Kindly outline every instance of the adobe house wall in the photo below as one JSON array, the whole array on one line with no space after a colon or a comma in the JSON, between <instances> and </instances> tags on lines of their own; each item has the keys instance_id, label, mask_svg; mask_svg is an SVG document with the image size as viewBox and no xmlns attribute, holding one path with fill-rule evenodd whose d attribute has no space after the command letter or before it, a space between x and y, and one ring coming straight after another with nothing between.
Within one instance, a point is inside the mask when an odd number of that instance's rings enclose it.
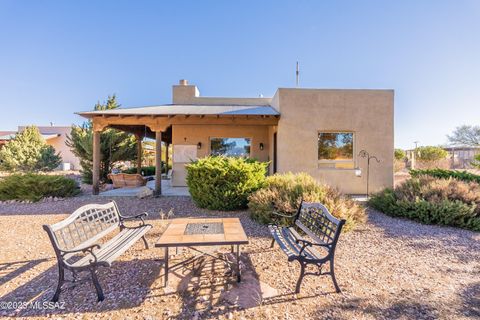
<instances>
[{"instance_id":1,"label":"adobe house wall","mask_svg":"<svg viewBox=\"0 0 480 320\"><path fill-rule=\"evenodd\" d=\"M222 137L229 138L251 138L251 157L263 161L270 161L269 152L270 145L268 131L269 133L269 126L225 125L172 125L172 142L174 146L173 156L175 160L175 146L184 145L196 146L200 142L202 146L196 152L198 158L204 157L210 154L210 138L218 138ZM173 161L173 169L172 186L186 186L185 178L186 174L185 164ZM260 150L260 143L263 143L264 147L263 150Z\"/></svg>"},{"instance_id":2,"label":"adobe house wall","mask_svg":"<svg viewBox=\"0 0 480 320\"><path fill-rule=\"evenodd\" d=\"M370 167L370 191L374 192L386 187L393 187L394 113L394 90L333 90L311 89L279 89L276 96L281 114L277 129L278 153L277 163L279 172L304 172L308 173L318 180L339 188L343 192L350 194L366 194L366 159L358 157L358 152L363 149L381 159L380 163L372 161ZM360 167L362 171L361 177L356 177L354 169L338 169L320 168L318 158L318 131L349 131L354 132L354 159L355 167Z\"/></svg>"}]
</instances>

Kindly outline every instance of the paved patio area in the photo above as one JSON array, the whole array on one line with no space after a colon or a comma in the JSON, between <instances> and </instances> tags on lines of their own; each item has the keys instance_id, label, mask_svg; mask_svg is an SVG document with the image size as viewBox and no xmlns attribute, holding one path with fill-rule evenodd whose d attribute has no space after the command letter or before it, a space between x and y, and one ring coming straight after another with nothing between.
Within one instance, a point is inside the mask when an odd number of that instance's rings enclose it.
<instances>
[{"instance_id":1,"label":"paved patio area","mask_svg":"<svg viewBox=\"0 0 480 320\"><path fill-rule=\"evenodd\" d=\"M150 195L155 188L155 182L153 179L152 181L148 181L146 186L142 187L134 187L114 189L102 192L98 195L108 197L144 197ZM162 196L190 196L189 192L187 187L172 187L171 180L162 180Z\"/></svg>"}]
</instances>

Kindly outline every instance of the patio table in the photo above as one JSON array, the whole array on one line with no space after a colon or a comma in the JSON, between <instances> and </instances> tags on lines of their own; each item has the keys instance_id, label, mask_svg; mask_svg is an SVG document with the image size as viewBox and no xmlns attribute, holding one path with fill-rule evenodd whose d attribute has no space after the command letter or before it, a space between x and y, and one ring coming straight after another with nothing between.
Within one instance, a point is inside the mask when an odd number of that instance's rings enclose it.
<instances>
[{"instance_id":1,"label":"patio table","mask_svg":"<svg viewBox=\"0 0 480 320\"><path fill-rule=\"evenodd\" d=\"M225 246L230 245L233 253L235 248L235 257L234 270L237 277L237 282L241 282L240 267L240 245L250 243L238 218L202 218L198 219L188 218L179 218L171 221L164 232L155 244L156 247L160 247L165 249L165 258L164 265L165 273L164 280L165 287L168 281L169 263L169 248L176 247L187 247L204 255L211 255L193 247L212 246ZM230 264L230 261L222 259Z\"/></svg>"}]
</instances>

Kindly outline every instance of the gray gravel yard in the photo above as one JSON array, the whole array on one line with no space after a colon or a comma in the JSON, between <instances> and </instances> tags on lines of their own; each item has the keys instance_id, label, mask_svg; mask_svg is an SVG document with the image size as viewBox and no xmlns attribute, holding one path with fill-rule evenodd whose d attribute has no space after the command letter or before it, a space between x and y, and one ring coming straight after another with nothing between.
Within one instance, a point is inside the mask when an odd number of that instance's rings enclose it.
<instances>
[{"instance_id":1,"label":"gray gravel yard","mask_svg":"<svg viewBox=\"0 0 480 320\"><path fill-rule=\"evenodd\" d=\"M52 310L30 308L14 310L0 309L0 316L27 317L134 319L436 319L469 319L480 318L480 234L460 229L424 225L401 219L394 219L370 209L368 222L351 232L342 234L337 248L336 273L342 293L335 293L329 277L305 277L300 295L292 294L299 271L298 264L288 262L278 247L271 249L267 228L250 220L247 212L215 212L196 208L188 197L166 197L154 199L116 198L123 214L130 215L146 211L150 213L149 222L155 227L147 236L152 248L146 251L140 241L109 268L100 269L99 277L106 295L104 302L97 303L95 291L90 281L63 292L60 298L64 308ZM41 225L57 222L83 204L109 201L102 197L83 196L61 201L30 204L0 204L0 302L47 301L51 298L57 282L56 262L50 243ZM174 208L175 217L194 216L239 216L251 242L243 248L242 260L243 282L238 286L226 267L217 260L205 259L187 268L177 269L168 286L163 288L162 267L163 250L152 247L166 223L159 218L159 209L167 210ZM181 250L174 258L180 261L192 253Z\"/></svg>"}]
</instances>

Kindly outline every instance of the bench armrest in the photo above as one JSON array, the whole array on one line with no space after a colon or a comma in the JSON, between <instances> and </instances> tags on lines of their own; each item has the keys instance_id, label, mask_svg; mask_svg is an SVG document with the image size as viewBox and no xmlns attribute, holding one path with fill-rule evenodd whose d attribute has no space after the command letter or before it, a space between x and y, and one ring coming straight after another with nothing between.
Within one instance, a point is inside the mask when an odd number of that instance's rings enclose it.
<instances>
[{"instance_id":1,"label":"bench armrest","mask_svg":"<svg viewBox=\"0 0 480 320\"><path fill-rule=\"evenodd\" d=\"M139 219L143 220L143 217L147 217L149 213L145 212L134 216L126 216L120 215L120 220L123 221L127 221L132 220Z\"/></svg>"},{"instance_id":2,"label":"bench armrest","mask_svg":"<svg viewBox=\"0 0 480 320\"><path fill-rule=\"evenodd\" d=\"M92 245L72 250L67 250L59 249L59 250L62 254L63 255L69 253L80 253L80 252L84 253L88 251L88 252L92 253L93 249L99 249L101 248L100 244L94 244Z\"/></svg>"},{"instance_id":3,"label":"bench armrest","mask_svg":"<svg viewBox=\"0 0 480 320\"><path fill-rule=\"evenodd\" d=\"M124 224L125 221L140 220L141 222L140 226L144 226L145 224L144 217L147 217L149 213L145 212L134 216L124 216L120 215L120 225L121 227L125 227Z\"/></svg>"},{"instance_id":4,"label":"bench armrest","mask_svg":"<svg viewBox=\"0 0 480 320\"><path fill-rule=\"evenodd\" d=\"M72 250L65 250L59 249L61 257L63 258L65 254L83 253L89 252L93 257L94 258L88 261L92 264L94 264L98 261L97 257L93 251L93 249L99 249L101 248L100 244L94 244L92 245ZM63 263L70 266L70 263L68 263L65 258L63 262Z\"/></svg>"}]
</instances>

